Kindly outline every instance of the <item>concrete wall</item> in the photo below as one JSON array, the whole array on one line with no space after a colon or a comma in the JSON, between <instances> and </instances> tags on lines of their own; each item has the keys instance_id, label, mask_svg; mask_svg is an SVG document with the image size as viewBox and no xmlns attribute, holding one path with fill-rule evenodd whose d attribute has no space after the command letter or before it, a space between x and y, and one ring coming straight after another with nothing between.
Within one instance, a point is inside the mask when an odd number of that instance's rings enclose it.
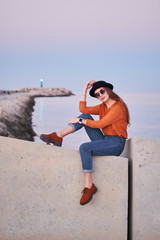
<instances>
[{"instance_id":1,"label":"concrete wall","mask_svg":"<svg viewBox=\"0 0 160 240\"><path fill-rule=\"evenodd\" d=\"M130 202L129 206L129 213L130 227L129 231L130 239L135 240L160 240L160 141L158 140L147 139L134 137L127 142L126 148L122 155L122 156L130 158L130 162L129 169L130 167L129 180L129 198Z\"/></svg>"},{"instance_id":2,"label":"concrete wall","mask_svg":"<svg viewBox=\"0 0 160 240\"><path fill-rule=\"evenodd\" d=\"M93 162L94 168L93 181L98 189L91 202L84 206L80 206L79 202L84 183L84 176L81 169L81 163L78 151L71 150L50 146L43 144L8 138L0 137L0 240L70 240L74 239L79 240L100 240L127 240L127 216L128 194L128 159L120 157L94 157Z\"/></svg>"}]
</instances>

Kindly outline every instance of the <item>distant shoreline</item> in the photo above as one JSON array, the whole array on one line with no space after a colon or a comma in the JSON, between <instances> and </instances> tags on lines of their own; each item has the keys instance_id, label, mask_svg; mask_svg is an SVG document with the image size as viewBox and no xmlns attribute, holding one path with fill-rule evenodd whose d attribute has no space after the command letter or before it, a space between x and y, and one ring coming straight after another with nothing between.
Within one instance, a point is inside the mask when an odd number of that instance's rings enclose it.
<instances>
[{"instance_id":1,"label":"distant shoreline","mask_svg":"<svg viewBox=\"0 0 160 240\"><path fill-rule=\"evenodd\" d=\"M39 97L58 97L69 96L74 95L71 91L64 88L21 88L23 89L9 90L0 90L0 136L10 137L20 139L32 141L34 141L34 136L36 136L36 134L33 129L32 126L32 113L34 110L35 101L34 98Z\"/></svg>"}]
</instances>

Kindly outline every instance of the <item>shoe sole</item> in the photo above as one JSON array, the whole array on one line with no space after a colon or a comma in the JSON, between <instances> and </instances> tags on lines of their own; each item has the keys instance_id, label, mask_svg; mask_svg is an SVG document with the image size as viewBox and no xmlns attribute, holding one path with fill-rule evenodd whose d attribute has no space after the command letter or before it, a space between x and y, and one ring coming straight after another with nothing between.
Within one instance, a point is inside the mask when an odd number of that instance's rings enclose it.
<instances>
[{"instance_id":1,"label":"shoe sole","mask_svg":"<svg viewBox=\"0 0 160 240\"><path fill-rule=\"evenodd\" d=\"M40 135L40 139L48 144L52 143L53 145L61 147L62 146L62 142L59 142L46 137L42 135Z\"/></svg>"},{"instance_id":2,"label":"shoe sole","mask_svg":"<svg viewBox=\"0 0 160 240\"><path fill-rule=\"evenodd\" d=\"M92 197L93 197L93 193L94 195L97 191L97 189L96 186L89 200L83 203L79 203L82 205L84 205L91 201Z\"/></svg>"}]
</instances>

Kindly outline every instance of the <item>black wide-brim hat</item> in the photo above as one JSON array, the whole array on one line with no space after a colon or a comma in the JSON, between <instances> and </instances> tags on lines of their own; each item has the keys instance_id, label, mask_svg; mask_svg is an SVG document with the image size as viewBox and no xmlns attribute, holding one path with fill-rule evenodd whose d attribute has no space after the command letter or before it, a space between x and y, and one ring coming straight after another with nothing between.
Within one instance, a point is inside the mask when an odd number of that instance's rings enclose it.
<instances>
[{"instance_id":1,"label":"black wide-brim hat","mask_svg":"<svg viewBox=\"0 0 160 240\"><path fill-rule=\"evenodd\" d=\"M99 81L95 82L92 86L92 87L89 92L89 94L93 97L95 97L95 93L94 93L96 89L100 88L101 87L106 87L111 89L112 91L113 89L113 85L110 83L108 83L104 81Z\"/></svg>"}]
</instances>

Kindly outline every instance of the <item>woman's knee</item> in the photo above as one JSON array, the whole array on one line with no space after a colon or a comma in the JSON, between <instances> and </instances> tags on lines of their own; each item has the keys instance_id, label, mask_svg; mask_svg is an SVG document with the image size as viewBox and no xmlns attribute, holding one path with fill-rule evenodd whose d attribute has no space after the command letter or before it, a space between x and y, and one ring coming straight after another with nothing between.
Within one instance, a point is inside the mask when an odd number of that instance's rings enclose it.
<instances>
[{"instance_id":1,"label":"woman's knee","mask_svg":"<svg viewBox=\"0 0 160 240\"><path fill-rule=\"evenodd\" d=\"M86 143L82 143L84 144L81 144L79 148L79 152L81 153L87 150Z\"/></svg>"},{"instance_id":2,"label":"woman's knee","mask_svg":"<svg viewBox=\"0 0 160 240\"><path fill-rule=\"evenodd\" d=\"M83 150L83 145L82 143L79 147L79 152L81 153Z\"/></svg>"},{"instance_id":3,"label":"woman's knee","mask_svg":"<svg viewBox=\"0 0 160 240\"><path fill-rule=\"evenodd\" d=\"M93 117L89 114L81 114L80 117L84 119L88 119L93 120Z\"/></svg>"}]
</instances>

